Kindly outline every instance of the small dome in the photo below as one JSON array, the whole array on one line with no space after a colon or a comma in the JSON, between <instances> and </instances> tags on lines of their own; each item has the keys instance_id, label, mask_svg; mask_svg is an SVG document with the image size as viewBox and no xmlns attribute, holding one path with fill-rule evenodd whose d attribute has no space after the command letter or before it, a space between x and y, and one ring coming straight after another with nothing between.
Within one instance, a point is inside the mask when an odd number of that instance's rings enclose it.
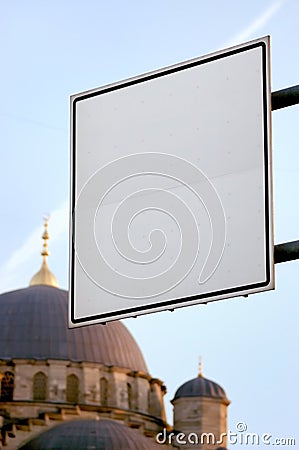
<instances>
[{"instance_id":1,"label":"small dome","mask_svg":"<svg viewBox=\"0 0 299 450\"><path fill-rule=\"evenodd\" d=\"M227 400L226 394L224 390L221 386L214 382L199 375L198 377L188 381L178 388L176 392L173 400L180 398L187 397L204 397L217 398Z\"/></svg>"},{"instance_id":2,"label":"small dome","mask_svg":"<svg viewBox=\"0 0 299 450\"><path fill-rule=\"evenodd\" d=\"M116 366L146 373L148 372L141 350L128 329L120 321L110 322L105 325L92 325L85 327L68 329L68 292L51 286L38 285L1 294L0 299L0 359L4 360L19 359L26 359L45 360L49 359L66 360L81 362L101 363L108 366Z\"/></svg>"},{"instance_id":3,"label":"small dome","mask_svg":"<svg viewBox=\"0 0 299 450\"><path fill-rule=\"evenodd\" d=\"M136 431L124 425L108 419L94 420L81 419L62 423L44 432L20 447L19 450L80 450L85 449L108 450L150 450L161 449L161 446L155 443L149 438L144 437Z\"/></svg>"}]
</instances>

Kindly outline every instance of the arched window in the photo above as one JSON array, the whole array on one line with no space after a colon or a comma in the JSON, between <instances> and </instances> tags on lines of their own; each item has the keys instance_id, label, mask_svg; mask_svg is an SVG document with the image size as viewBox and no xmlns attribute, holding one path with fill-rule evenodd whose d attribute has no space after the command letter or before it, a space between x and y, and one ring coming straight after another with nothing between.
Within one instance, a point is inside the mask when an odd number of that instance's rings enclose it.
<instances>
[{"instance_id":1,"label":"arched window","mask_svg":"<svg viewBox=\"0 0 299 450\"><path fill-rule=\"evenodd\" d=\"M127 383L127 392L128 404L128 408L131 409L132 409L132 387L130 383Z\"/></svg>"},{"instance_id":2,"label":"arched window","mask_svg":"<svg viewBox=\"0 0 299 450\"><path fill-rule=\"evenodd\" d=\"M108 402L108 382L106 378L101 378L100 381L100 397L101 405L106 406L107 406Z\"/></svg>"},{"instance_id":3,"label":"arched window","mask_svg":"<svg viewBox=\"0 0 299 450\"><path fill-rule=\"evenodd\" d=\"M34 375L33 380L33 400L38 401L45 401L47 397L47 376L42 372L38 372Z\"/></svg>"},{"instance_id":4,"label":"arched window","mask_svg":"<svg viewBox=\"0 0 299 450\"><path fill-rule=\"evenodd\" d=\"M3 376L1 382L1 393L0 400L3 401L11 401L13 400L14 382L14 375L12 372L6 371Z\"/></svg>"},{"instance_id":5,"label":"arched window","mask_svg":"<svg viewBox=\"0 0 299 450\"><path fill-rule=\"evenodd\" d=\"M68 376L67 377L67 381L66 398L67 402L74 403L78 403L79 399L79 380L77 376L73 374L72 374Z\"/></svg>"}]
</instances>

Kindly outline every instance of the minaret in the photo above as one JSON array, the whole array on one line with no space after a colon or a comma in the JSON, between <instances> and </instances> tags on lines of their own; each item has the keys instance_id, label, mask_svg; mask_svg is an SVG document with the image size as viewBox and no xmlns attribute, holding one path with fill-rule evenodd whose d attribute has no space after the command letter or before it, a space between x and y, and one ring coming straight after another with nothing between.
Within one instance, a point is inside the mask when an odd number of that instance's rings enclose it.
<instances>
[{"instance_id":1,"label":"minaret","mask_svg":"<svg viewBox=\"0 0 299 450\"><path fill-rule=\"evenodd\" d=\"M29 284L30 286L37 285L47 285L55 287L58 287L58 284L56 278L53 273L49 270L47 262L47 257L49 256L48 245L49 236L48 231L48 226L49 218L45 216L44 221L45 221L44 226L44 232L42 236L43 241L44 241L43 245L43 249L41 253L43 260L42 265L40 269L31 279Z\"/></svg>"}]
</instances>

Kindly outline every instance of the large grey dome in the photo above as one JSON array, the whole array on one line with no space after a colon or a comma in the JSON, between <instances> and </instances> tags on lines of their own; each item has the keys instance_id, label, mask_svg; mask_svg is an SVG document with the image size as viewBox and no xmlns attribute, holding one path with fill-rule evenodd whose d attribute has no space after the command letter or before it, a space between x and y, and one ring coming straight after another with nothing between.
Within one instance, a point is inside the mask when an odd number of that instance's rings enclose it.
<instances>
[{"instance_id":1,"label":"large grey dome","mask_svg":"<svg viewBox=\"0 0 299 450\"><path fill-rule=\"evenodd\" d=\"M67 291L50 286L42 285L38 285L5 293L0 295L0 359L4 360L19 359L45 360L50 359L92 362L106 365L117 366L148 373L147 367L142 354L136 342L126 327L120 322L111 322L106 325L94 325L72 329L68 329L68 295Z\"/></svg>"},{"instance_id":2,"label":"large grey dome","mask_svg":"<svg viewBox=\"0 0 299 450\"><path fill-rule=\"evenodd\" d=\"M27 443L18 448L21 450L79 450L85 449L110 450L152 450L161 448L162 447L137 432L137 431L111 420L104 419L98 420L88 420L75 420L58 425L34 438Z\"/></svg>"}]
</instances>

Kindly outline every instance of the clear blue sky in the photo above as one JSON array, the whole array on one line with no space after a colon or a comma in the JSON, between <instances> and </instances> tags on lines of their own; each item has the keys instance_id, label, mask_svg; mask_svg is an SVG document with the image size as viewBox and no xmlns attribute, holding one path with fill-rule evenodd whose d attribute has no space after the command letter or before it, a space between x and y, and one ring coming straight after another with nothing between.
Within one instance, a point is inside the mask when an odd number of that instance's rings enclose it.
<instances>
[{"instance_id":1,"label":"clear blue sky","mask_svg":"<svg viewBox=\"0 0 299 450\"><path fill-rule=\"evenodd\" d=\"M1 3L1 101L0 105L1 133L0 180L1 214L0 292L26 286L30 278L39 268L43 214L51 214L50 232L52 236L50 265L62 288L67 288L68 242L69 147L69 99L70 95L211 52L238 43L269 34L271 38L272 91L299 83L299 30L298 26L299 4L298 0L202 1L153 0L149 2L127 1L22 1L13 0ZM240 298L132 319L125 321L143 350L151 374L163 380L168 388L166 400L168 420L172 421L170 400L179 385L197 375L198 356L203 355L205 376L216 381L224 387L231 402L229 409L229 427L233 432L238 421L247 422L248 431L271 434L278 437L296 437L298 442L298 387L299 370L298 355L299 328L298 282L299 262L276 265L276 291ZM299 239L299 197L298 106L273 113L274 217L276 243Z\"/></svg>"}]
</instances>

